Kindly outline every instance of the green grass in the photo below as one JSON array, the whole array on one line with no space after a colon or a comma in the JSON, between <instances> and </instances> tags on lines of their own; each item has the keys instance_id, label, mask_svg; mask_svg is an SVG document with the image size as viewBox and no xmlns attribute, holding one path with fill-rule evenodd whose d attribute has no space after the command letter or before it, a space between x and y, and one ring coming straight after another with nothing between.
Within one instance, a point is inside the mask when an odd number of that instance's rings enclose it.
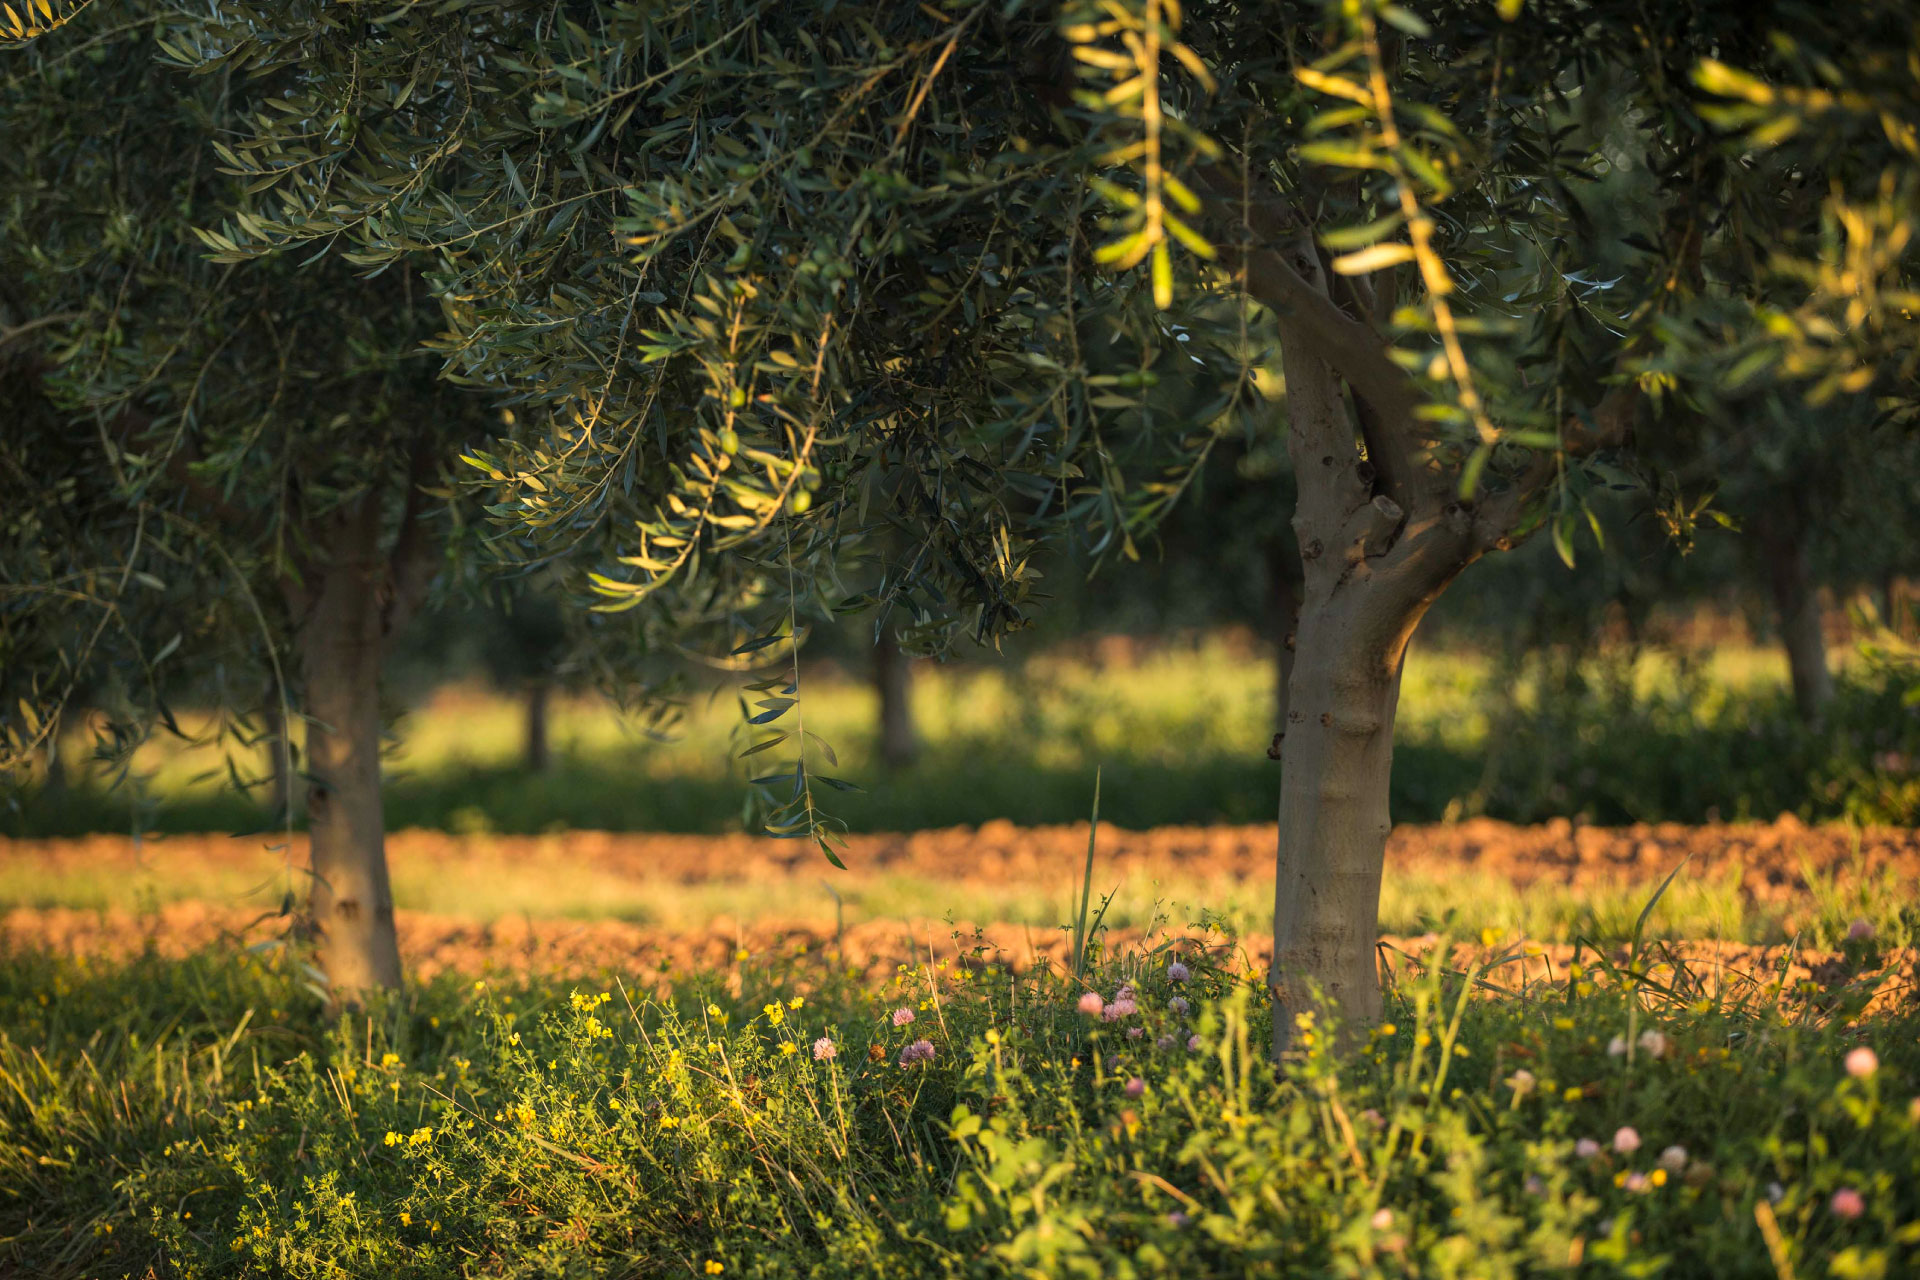
<instances>
[{"instance_id":1,"label":"green grass","mask_svg":"<svg viewBox=\"0 0 1920 1280\"><path fill-rule=\"evenodd\" d=\"M1566 672L1543 664L1506 672L1473 652L1415 648L1408 661L1396 746L1392 810L1399 821L1431 821L1473 812L1525 822L1563 814L1604 822L1770 818L1780 812L1896 823L1920 822L1920 715L1902 701L1915 683L1911 667L1854 662L1824 729L1803 726L1784 691L1784 662L1771 650L1729 649L1692 657L1647 653L1631 663L1606 655ZM834 747L836 767L814 746L810 766L857 782L863 793L822 793L829 810L856 830L903 830L1007 819L1028 825L1082 817L1096 765L1105 771L1105 818L1124 827L1273 820L1279 768L1265 756L1273 731L1271 669L1257 649L1213 637L1159 648L1123 665L1053 654L1006 666L920 664L913 705L926 750L914 767L890 775L875 762L873 692L825 668L804 683L801 706L807 728ZM521 768L519 706L472 690L450 689L398 720L388 771L388 826L524 833L570 828L704 832L740 829L746 776L783 757L780 750L737 761L739 716L730 694L693 704L670 742L651 739L597 700L560 703L552 730L558 762L543 776ZM70 834L94 830L251 831L267 823L263 804L232 789L229 776L262 777L264 753L223 744L185 750L176 739L154 739L132 762L144 785L105 795L92 786L20 795L0 823L11 835ZM198 736L211 726L188 715L181 723Z\"/></svg>"},{"instance_id":2,"label":"green grass","mask_svg":"<svg viewBox=\"0 0 1920 1280\"><path fill-rule=\"evenodd\" d=\"M1587 1276L1894 1276L1920 1266L1920 1126L1910 1099L1920 1078L1920 1026L1910 1009L1862 1014L1872 978L1836 978L1830 990L1781 1006L1762 988L1705 993L1673 980L1639 980L1596 959L1566 984L1493 999L1443 973L1411 978L1389 994L1388 1024L1342 1053L1323 1019L1279 1072L1267 1064L1268 1011L1258 991L1188 955L1193 980L1175 986L1163 951L1097 956L1091 982L1107 999L1132 982L1140 1012L1108 1025L1075 1012L1078 990L1056 977L908 970L880 990L858 987L818 954L690 976L660 998L599 982L441 980L339 1022L322 1014L294 957L273 953L108 965L11 955L0 976L0 1272L40 1277L871 1276L1342 1275L1499 1277L1568 1270ZM1846 1055L1864 1045L1878 1054L1872 1074L1849 1076ZM901 1050L924 1038L932 1061L902 1067ZM838 1056L816 1062L811 1045L824 1036ZM1637 1044L1633 1056L1608 1054L1613 1036Z\"/></svg>"}]
</instances>

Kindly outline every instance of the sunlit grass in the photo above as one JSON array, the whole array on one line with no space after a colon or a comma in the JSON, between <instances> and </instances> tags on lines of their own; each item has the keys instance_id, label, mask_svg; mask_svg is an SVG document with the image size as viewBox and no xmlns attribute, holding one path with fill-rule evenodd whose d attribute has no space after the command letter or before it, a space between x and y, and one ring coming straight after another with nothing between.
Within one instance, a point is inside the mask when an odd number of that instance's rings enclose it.
<instances>
[{"instance_id":1,"label":"sunlit grass","mask_svg":"<svg viewBox=\"0 0 1920 1280\"><path fill-rule=\"evenodd\" d=\"M1021 663L916 663L913 698L923 755L913 767L891 774L877 763L877 697L869 685L828 664L803 680L801 709L807 729L831 746L838 763L810 744L809 769L842 777L865 789L826 797L828 811L863 830L933 827L1005 817L1023 823L1071 820L1085 813L1095 767L1107 771L1110 818L1126 826L1269 820L1277 803L1278 773L1265 754L1273 733L1273 673L1266 649L1243 633L1210 635L1148 647L1120 641L1034 656ZM554 768L536 777L523 769L524 709L517 700L473 686L448 686L397 717L387 758L389 827L422 825L467 832L595 827L698 831L739 829L748 773L783 771L788 745L742 762L741 718L730 686L691 700L670 738L652 737L602 699L557 699L550 718ZM1526 680L1514 691L1495 687L1508 676L1483 653L1417 645L1409 657L1397 730L1394 811L1405 820L1439 819L1481 783L1493 721L1505 696L1524 709L1536 696ZM195 746L158 734L132 760L138 786L106 794L82 784L66 797L38 797L24 818L0 821L20 833L88 830L252 830L266 824L265 788L237 796L230 779L266 777L267 751L224 740ZM1642 699L1687 693L1689 714L1706 725L1733 703L1780 696L1785 662L1772 650L1725 648L1687 659L1705 678L1682 682L1681 659L1656 653L1639 660L1632 677ZM212 738L215 724L207 715L182 714L180 722L192 738ZM66 745L69 761L85 754L75 733Z\"/></svg>"}]
</instances>

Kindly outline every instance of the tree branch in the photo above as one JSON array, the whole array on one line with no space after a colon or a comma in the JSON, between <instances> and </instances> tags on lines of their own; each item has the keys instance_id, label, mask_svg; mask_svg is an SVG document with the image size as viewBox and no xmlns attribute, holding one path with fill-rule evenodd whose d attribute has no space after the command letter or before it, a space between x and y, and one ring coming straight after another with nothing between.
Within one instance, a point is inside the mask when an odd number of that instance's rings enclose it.
<instances>
[{"instance_id":1,"label":"tree branch","mask_svg":"<svg viewBox=\"0 0 1920 1280\"><path fill-rule=\"evenodd\" d=\"M1204 201L1206 220L1213 226L1239 232L1215 240L1227 269L1241 273L1248 295L1292 322L1289 326L1316 356L1338 374L1370 411L1358 415L1370 458L1384 491L1406 508L1416 500L1420 452L1411 433L1414 411L1423 400L1415 380L1389 357L1387 342L1366 322L1352 316L1303 274L1318 264L1296 263L1275 245L1307 238L1301 253L1311 253L1311 229L1280 201L1252 199L1237 175L1221 164L1197 167L1191 184Z\"/></svg>"},{"instance_id":2,"label":"tree branch","mask_svg":"<svg viewBox=\"0 0 1920 1280\"><path fill-rule=\"evenodd\" d=\"M1575 416L1562 425L1562 455L1580 459L1627 442L1638 416L1644 397L1636 381L1628 380L1607 391L1585 420ZM1507 489L1480 504L1474 515L1475 540L1482 549L1507 549L1511 547L1511 536L1527 506L1549 486L1559 470L1555 454L1539 453Z\"/></svg>"}]
</instances>

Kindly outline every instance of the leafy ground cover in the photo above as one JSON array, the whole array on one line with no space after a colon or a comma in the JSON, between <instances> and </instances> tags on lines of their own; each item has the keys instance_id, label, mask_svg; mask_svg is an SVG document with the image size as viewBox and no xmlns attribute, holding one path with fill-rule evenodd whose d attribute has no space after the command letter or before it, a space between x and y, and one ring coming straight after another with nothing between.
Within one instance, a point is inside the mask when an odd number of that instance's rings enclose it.
<instances>
[{"instance_id":1,"label":"leafy ground cover","mask_svg":"<svg viewBox=\"0 0 1920 1280\"><path fill-rule=\"evenodd\" d=\"M1416 647L1409 658L1396 745L1393 804L1397 819L1416 822L1479 814L1525 822L1563 815L1608 824L1797 816L1908 824L1920 821L1920 711L1909 666L1852 660L1824 728L1811 732L1793 712L1782 658L1770 651L1726 647L1705 655L1607 655L1569 669L1506 669L1476 651ZM1149 648L1120 644L1040 655L1022 663L921 665L913 698L925 750L913 767L889 775L876 764L874 695L866 685L824 668L804 684L807 725L837 749L840 773L867 790L833 796L832 811L857 831L916 830L1001 818L1028 826L1082 817L1095 765L1104 770L1109 818L1123 826L1271 821L1277 800L1277 766L1266 757L1272 734L1272 670L1264 653L1246 640L1219 635ZM652 740L598 701L560 702L554 718L555 767L539 776L520 767L521 711L512 701L457 688L443 691L400 720L386 788L389 825L472 833L535 833L560 828L701 832L738 829L745 790L732 738L739 716L730 697L693 703L671 741ZM266 822L261 802L231 790L230 776L264 777L264 754L155 740L133 760L145 787L104 793L71 768L76 784L58 794L22 793L0 817L0 829L18 836L110 831L252 831ZM210 723L183 715L188 733L205 734Z\"/></svg>"},{"instance_id":2,"label":"leafy ground cover","mask_svg":"<svg viewBox=\"0 0 1920 1280\"><path fill-rule=\"evenodd\" d=\"M1082 979L1058 967L1012 976L988 954L900 967L883 983L852 975L831 951L759 955L679 976L655 993L599 978L446 975L357 1017L327 1018L287 949L86 960L15 951L0 966L0 1256L13 1274L170 1276L1423 1275L1896 1276L1920 1265L1920 1030L1905 982L1863 927L1816 982L1704 983L1631 947L1623 962L1601 952L1513 994L1497 954L1466 970L1401 966L1383 1027L1357 1038L1314 1024L1299 1054L1277 1067L1266 1059L1268 1010L1255 983L1163 937L1100 950Z\"/></svg>"}]
</instances>

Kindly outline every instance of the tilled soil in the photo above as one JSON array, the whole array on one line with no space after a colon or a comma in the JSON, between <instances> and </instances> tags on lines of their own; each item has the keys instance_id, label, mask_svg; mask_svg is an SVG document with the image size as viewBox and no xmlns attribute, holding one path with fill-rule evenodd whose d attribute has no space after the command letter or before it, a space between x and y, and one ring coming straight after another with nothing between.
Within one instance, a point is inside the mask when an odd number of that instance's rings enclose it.
<instances>
[{"instance_id":1,"label":"tilled soil","mask_svg":"<svg viewBox=\"0 0 1920 1280\"><path fill-rule=\"evenodd\" d=\"M1776 822L1703 825L1645 824L1619 828L1580 827L1563 820L1521 827L1490 820L1397 828L1388 843L1388 873L1473 871L1509 880L1520 888L1547 883L1578 889L1632 881L1659 881L1686 857L1688 875L1716 879L1737 870L1743 893L1756 903L1783 900L1808 889L1807 875L1892 876L1920 884L1920 832L1906 828L1809 827L1785 815ZM821 876L824 863L809 843L738 834L713 836L581 831L535 836L462 836L410 829L388 836L388 857L396 864L561 864L632 879L689 883ZM964 883L1050 883L1077 878L1087 854L1086 823L1025 828L995 821L981 826L853 836L843 857L853 873L905 874ZM1162 827L1139 833L1101 826L1097 854L1102 875L1128 871L1256 881L1272 877L1275 847L1273 826ZM196 863L258 868L262 840L180 835L135 846L123 836L93 836L74 839L33 841L0 839L0 864L28 859L51 871ZM296 835L287 856L298 865L306 860L305 836Z\"/></svg>"},{"instance_id":2,"label":"tilled soil","mask_svg":"<svg viewBox=\"0 0 1920 1280\"><path fill-rule=\"evenodd\" d=\"M816 919L713 920L703 928L673 930L612 920L474 920L404 910L398 914L402 949L415 976L509 970L545 975L618 975L645 987L691 971L736 972L741 964L833 965L870 977L889 975L903 962L964 959L975 948L1015 972L1065 960L1068 944L1062 932L1000 923L954 925L926 919L860 922L842 930ZM1787 817L1775 823L1584 828L1562 821L1527 828L1489 821L1396 829L1388 845L1389 874L1474 872L1507 878L1519 887L1552 884L1576 889L1661 879L1686 857L1690 875L1738 877L1743 894L1755 902L1778 902L1808 890L1807 877L1891 876L1920 884L1920 833L1906 829L1809 828ZM803 842L750 837L575 832L534 837L464 836L408 830L388 838L390 859L455 867L568 865L641 881L734 882L820 876L819 855ZM853 874L909 874L958 883L1032 883L1077 878L1088 848L1086 824L1033 828L991 822L983 827L853 837L845 856ZM150 912L15 908L0 917L0 939L13 946L106 957L152 950L164 956L273 937L287 922L230 906L185 901ZM1273 875L1272 826L1100 830L1098 857L1103 873L1137 870L1157 875L1260 880ZM126 838L90 837L72 840L0 841L0 863L31 859L46 871L151 867L157 860L258 867L261 841L180 836L136 848ZM1836 957L1788 947L1693 941L1673 954L1717 982L1826 981ZM1271 955L1269 938L1234 940L1188 932L1178 944L1250 973L1263 969ZM1563 973L1576 952L1566 944L1542 944L1495 972L1500 984ZM1387 963L1431 947L1429 938L1385 938ZM1122 949L1142 942L1137 931L1115 930L1108 943ZM289 857L305 861L304 837L297 837ZM1910 971L1913 957L1893 956L1889 962ZM1469 946L1453 957L1458 964L1475 958Z\"/></svg>"},{"instance_id":3,"label":"tilled soil","mask_svg":"<svg viewBox=\"0 0 1920 1280\"><path fill-rule=\"evenodd\" d=\"M415 979L507 972L533 977L623 982L635 990L664 990L676 976L709 973L737 991L744 970L772 966L784 970L804 988L830 970L871 983L892 977L903 964L997 966L1019 975L1039 966L1067 967L1069 943L1063 932L1002 924L978 925L922 919L860 922L841 931L819 921L766 919L694 930L671 930L610 920L474 920L401 910L397 916L401 950ZM199 903L174 903L152 912L17 908L0 916L0 944L111 961L148 953L171 958L206 950L230 950L289 935L285 918ZM1642 955L1638 969L1667 982L1683 967L1691 990L1751 995L1777 982L1790 994L1809 982L1824 990L1852 978L1854 969L1838 954L1785 946L1700 941L1658 945ZM1500 961L1481 978L1492 989L1513 989L1541 979L1565 981L1570 963L1628 962L1624 948L1605 955L1563 944L1485 946L1460 942L1447 959L1455 968ZM1237 939L1183 930L1171 937L1176 950L1242 975L1262 974L1271 958L1270 938ZM1875 1004L1911 999L1919 954L1896 952L1879 956L1872 970L1894 972ZM1382 964L1409 972L1432 958L1436 937L1382 938ZM1120 928L1107 935L1108 947L1120 955L1165 943L1169 937Z\"/></svg>"}]
</instances>

